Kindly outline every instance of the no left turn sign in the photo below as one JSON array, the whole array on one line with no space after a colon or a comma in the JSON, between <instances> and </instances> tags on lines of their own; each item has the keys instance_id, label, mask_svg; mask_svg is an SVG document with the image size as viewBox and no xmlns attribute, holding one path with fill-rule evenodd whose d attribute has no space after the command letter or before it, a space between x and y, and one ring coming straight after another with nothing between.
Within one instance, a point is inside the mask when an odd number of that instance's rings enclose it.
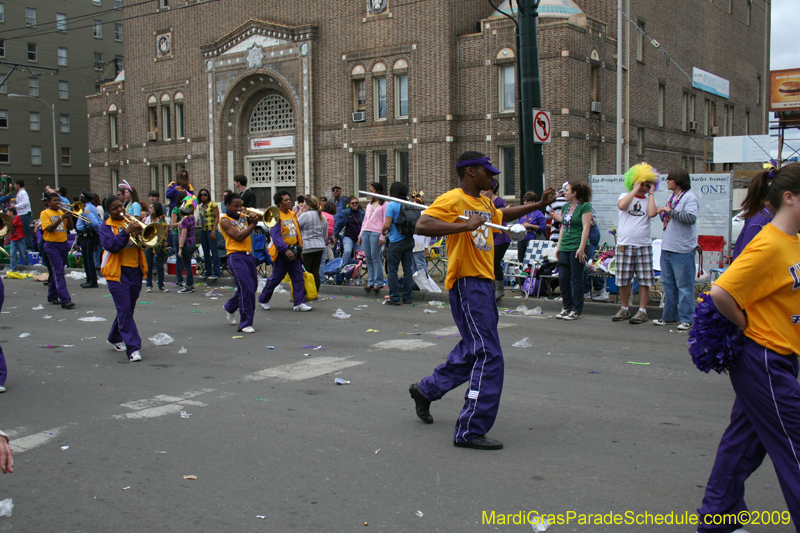
<instances>
[{"instance_id":1,"label":"no left turn sign","mask_svg":"<svg viewBox=\"0 0 800 533\"><path fill-rule=\"evenodd\" d=\"M533 109L534 143L543 144L547 144L551 143L551 132L552 134L551 117L550 112L542 110Z\"/></svg>"}]
</instances>

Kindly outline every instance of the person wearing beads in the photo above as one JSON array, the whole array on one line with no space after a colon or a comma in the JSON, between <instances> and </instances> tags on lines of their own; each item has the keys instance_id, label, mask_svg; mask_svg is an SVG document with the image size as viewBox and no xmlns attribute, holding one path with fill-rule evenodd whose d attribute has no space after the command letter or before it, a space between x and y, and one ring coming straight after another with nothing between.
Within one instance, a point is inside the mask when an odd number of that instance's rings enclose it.
<instances>
[{"instance_id":1,"label":"person wearing beads","mask_svg":"<svg viewBox=\"0 0 800 533\"><path fill-rule=\"evenodd\" d=\"M592 223L591 188L586 184L568 182L565 187L565 196L566 202L562 208L561 214L562 222L556 249L559 267L559 285L562 296L562 311L556 315L556 319L575 320L581 318L584 302L584 266L588 258L586 251L588 238Z\"/></svg>"},{"instance_id":2,"label":"person wearing beads","mask_svg":"<svg viewBox=\"0 0 800 533\"><path fill-rule=\"evenodd\" d=\"M652 320L652 323L659 326L678 322L677 330L686 331L691 328L694 305L694 286L696 270L695 255L698 242L696 222L700 204L692 191L689 173L683 169L670 171L666 179L668 188L672 194L666 206L658 208L657 214L661 216L663 227L660 265L661 269L661 281L665 296L664 308L661 319Z\"/></svg>"},{"instance_id":3,"label":"person wearing beads","mask_svg":"<svg viewBox=\"0 0 800 533\"><path fill-rule=\"evenodd\" d=\"M61 305L65 309L73 309L75 305L66 286L65 275L65 266L68 262L69 246L67 242L67 234L73 226L71 213L60 210L61 202L58 192L48 193L48 208L41 212L40 217L45 252L51 268L52 276L48 288L48 302Z\"/></svg>"},{"instance_id":4,"label":"person wearing beads","mask_svg":"<svg viewBox=\"0 0 800 533\"><path fill-rule=\"evenodd\" d=\"M227 265L237 289L233 296L224 304L228 324L237 325L235 314L239 310L238 331L254 334L255 330L252 326L255 310L255 295L257 288L257 278L255 261L251 253L252 248L251 235L258 225L255 217L242 216L243 205L241 196L237 193L230 192L225 196L224 201L226 212L220 219L220 226L225 242L227 253Z\"/></svg>"},{"instance_id":5,"label":"person wearing beads","mask_svg":"<svg viewBox=\"0 0 800 533\"><path fill-rule=\"evenodd\" d=\"M143 225L134 223L129 224L124 217L124 207L121 199L115 196L109 196L104 203L109 217L100 227L99 233L101 245L104 250L102 262L102 273L106 280L116 308L117 315L112 325L107 341L117 351L126 352L129 362L141 361L141 338L133 318L136 304L142 289L142 280L147 271L147 263L143 250L131 242L130 235L141 234Z\"/></svg>"},{"instance_id":6,"label":"person wearing beads","mask_svg":"<svg viewBox=\"0 0 800 533\"><path fill-rule=\"evenodd\" d=\"M733 516L747 508L744 498L746 480L761 465L766 453L770 456L795 528L800 533L800 386L798 379L800 347L800 180L800 164L793 163L776 170L765 170L754 177L752 191L757 191L753 205L761 205L766 198L775 210L775 217L753 239L741 254L712 286L711 297L717 310L744 333L742 350L728 374L736 396L728 425L722 437L702 503L698 531L702 533L730 533L743 524L705 525L706 517Z\"/></svg>"}]
</instances>

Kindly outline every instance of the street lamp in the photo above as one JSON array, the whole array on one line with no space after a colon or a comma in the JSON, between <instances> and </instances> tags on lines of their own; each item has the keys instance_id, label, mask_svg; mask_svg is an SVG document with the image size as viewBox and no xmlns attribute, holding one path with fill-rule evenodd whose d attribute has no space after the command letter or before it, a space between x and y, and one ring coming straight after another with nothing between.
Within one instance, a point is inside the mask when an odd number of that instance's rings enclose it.
<instances>
[{"instance_id":1,"label":"street lamp","mask_svg":"<svg viewBox=\"0 0 800 533\"><path fill-rule=\"evenodd\" d=\"M55 186L56 190L59 186L58 164L57 153L57 142L56 133L55 112L54 114L55 104L51 105L38 97L29 95L11 94L7 94L8 98L30 98L38 101L49 107L51 111L53 142L54 170Z\"/></svg>"}]
</instances>

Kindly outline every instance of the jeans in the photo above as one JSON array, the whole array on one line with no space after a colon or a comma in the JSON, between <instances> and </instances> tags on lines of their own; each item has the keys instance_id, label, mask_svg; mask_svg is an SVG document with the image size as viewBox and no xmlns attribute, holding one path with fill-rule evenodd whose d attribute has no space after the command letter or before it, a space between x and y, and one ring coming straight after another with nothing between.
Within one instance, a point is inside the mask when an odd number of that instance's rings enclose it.
<instances>
[{"instance_id":1,"label":"jeans","mask_svg":"<svg viewBox=\"0 0 800 533\"><path fill-rule=\"evenodd\" d=\"M84 270L86 274L86 283L94 285L97 285L98 281L96 266L94 262L95 248L100 244L92 238L80 238L81 250L84 266Z\"/></svg>"},{"instance_id":2,"label":"jeans","mask_svg":"<svg viewBox=\"0 0 800 533\"><path fill-rule=\"evenodd\" d=\"M494 245L494 276L496 281L504 281L504 273L502 263L504 256L510 245L510 242Z\"/></svg>"},{"instance_id":3,"label":"jeans","mask_svg":"<svg viewBox=\"0 0 800 533\"><path fill-rule=\"evenodd\" d=\"M362 246L356 244L356 241L349 237L342 237L343 251L342 255L343 263L346 265L349 260L352 259L352 254L354 249L359 251L364 250Z\"/></svg>"},{"instance_id":4,"label":"jeans","mask_svg":"<svg viewBox=\"0 0 800 533\"><path fill-rule=\"evenodd\" d=\"M326 247L323 251L323 253L320 260L320 264L319 273L318 273L321 284L326 284L325 273L324 273L327 260L327 251L329 247Z\"/></svg>"},{"instance_id":5,"label":"jeans","mask_svg":"<svg viewBox=\"0 0 800 533\"><path fill-rule=\"evenodd\" d=\"M388 249L388 265L387 267L390 302L399 303L400 301L398 274L398 267L402 263L404 272L403 291L402 298L404 302L412 303L413 273L413 254L414 238L410 236L398 242L389 242Z\"/></svg>"},{"instance_id":6,"label":"jeans","mask_svg":"<svg viewBox=\"0 0 800 533\"><path fill-rule=\"evenodd\" d=\"M665 303L662 317L665 322L693 323L692 316L694 309L694 282L696 274L695 252L677 253L662 250L661 259L661 281L665 296Z\"/></svg>"},{"instance_id":7,"label":"jeans","mask_svg":"<svg viewBox=\"0 0 800 533\"><path fill-rule=\"evenodd\" d=\"M31 249L33 249L33 236L34 232L33 229L32 212L24 215L19 215L22 223L23 231L25 236L26 246Z\"/></svg>"},{"instance_id":8,"label":"jeans","mask_svg":"<svg viewBox=\"0 0 800 533\"><path fill-rule=\"evenodd\" d=\"M584 284L583 280L584 264L579 262L576 257L576 251L567 252L559 251L558 256L559 269L558 273L559 285L562 296L562 307L567 310L581 313L584 305Z\"/></svg>"},{"instance_id":9,"label":"jeans","mask_svg":"<svg viewBox=\"0 0 800 533\"><path fill-rule=\"evenodd\" d=\"M164 260L162 256L152 248L148 248L144 250L147 266L146 286L152 289L152 272L154 264L157 270L157 282L159 290L164 289Z\"/></svg>"},{"instance_id":10,"label":"jeans","mask_svg":"<svg viewBox=\"0 0 800 533\"><path fill-rule=\"evenodd\" d=\"M20 263L24 265L30 265L28 258L26 239L24 238L17 241L10 241L10 266L11 270L15 270Z\"/></svg>"},{"instance_id":11,"label":"jeans","mask_svg":"<svg viewBox=\"0 0 800 533\"><path fill-rule=\"evenodd\" d=\"M211 240L212 230L202 230L201 241L204 253L204 262L205 266L204 275L218 277L221 275L220 268L220 262L218 248L218 236L216 240Z\"/></svg>"},{"instance_id":12,"label":"jeans","mask_svg":"<svg viewBox=\"0 0 800 533\"><path fill-rule=\"evenodd\" d=\"M589 262L593 259L595 252L599 246L600 238L600 231L596 225L591 227L588 237L587 255ZM589 292L593 290L597 292L601 291L605 289L605 280L601 278L592 278L585 274L584 279L585 292Z\"/></svg>"},{"instance_id":13,"label":"jeans","mask_svg":"<svg viewBox=\"0 0 800 533\"><path fill-rule=\"evenodd\" d=\"M367 285L374 287L384 287L384 276L383 267L381 259L381 246L379 242L381 234L376 232L366 231L362 231L362 241L363 249L366 255L366 264L368 271L368 280Z\"/></svg>"},{"instance_id":14,"label":"jeans","mask_svg":"<svg viewBox=\"0 0 800 533\"><path fill-rule=\"evenodd\" d=\"M425 258L425 254L424 250L419 252L413 252L414 266L414 272L421 270L427 272L427 263Z\"/></svg>"},{"instance_id":15,"label":"jeans","mask_svg":"<svg viewBox=\"0 0 800 533\"><path fill-rule=\"evenodd\" d=\"M185 271L186 275L186 287L193 287L193 279L192 262L193 256L197 248L196 244L192 244L188 245L185 245L181 248L182 256L178 258L178 263L180 263ZM177 265L176 265L176 271L179 275L181 270L177 270Z\"/></svg>"}]
</instances>

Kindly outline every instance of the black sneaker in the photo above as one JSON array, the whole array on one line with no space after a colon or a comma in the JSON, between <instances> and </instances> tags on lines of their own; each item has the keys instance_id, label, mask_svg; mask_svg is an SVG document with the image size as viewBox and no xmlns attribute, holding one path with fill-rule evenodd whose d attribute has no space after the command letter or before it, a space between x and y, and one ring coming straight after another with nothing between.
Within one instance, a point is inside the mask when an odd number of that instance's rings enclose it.
<instances>
[{"instance_id":1,"label":"black sneaker","mask_svg":"<svg viewBox=\"0 0 800 533\"><path fill-rule=\"evenodd\" d=\"M417 384L415 383L410 386L409 391L411 396L415 403L417 416L424 422L427 424L432 424L434 420L429 410L431 402L426 399L419 390Z\"/></svg>"},{"instance_id":2,"label":"black sneaker","mask_svg":"<svg viewBox=\"0 0 800 533\"><path fill-rule=\"evenodd\" d=\"M185 286L179 291L177 292L182 293L190 293L195 291L195 290L194 286Z\"/></svg>"},{"instance_id":3,"label":"black sneaker","mask_svg":"<svg viewBox=\"0 0 800 533\"><path fill-rule=\"evenodd\" d=\"M503 444L499 441L490 438L485 435L483 435L464 442L453 441L455 447L471 448L481 450L498 450L503 449Z\"/></svg>"},{"instance_id":4,"label":"black sneaker","mask_svg":"<svg viewBox=\"0 0 800 533\"><path fill-rule=\"evenodd\" d=\"M75 306L74 302L70 301L63 304L62 303L62 308L67 309L71 309L75 308Z\"/></svg>"}]
</instances>

